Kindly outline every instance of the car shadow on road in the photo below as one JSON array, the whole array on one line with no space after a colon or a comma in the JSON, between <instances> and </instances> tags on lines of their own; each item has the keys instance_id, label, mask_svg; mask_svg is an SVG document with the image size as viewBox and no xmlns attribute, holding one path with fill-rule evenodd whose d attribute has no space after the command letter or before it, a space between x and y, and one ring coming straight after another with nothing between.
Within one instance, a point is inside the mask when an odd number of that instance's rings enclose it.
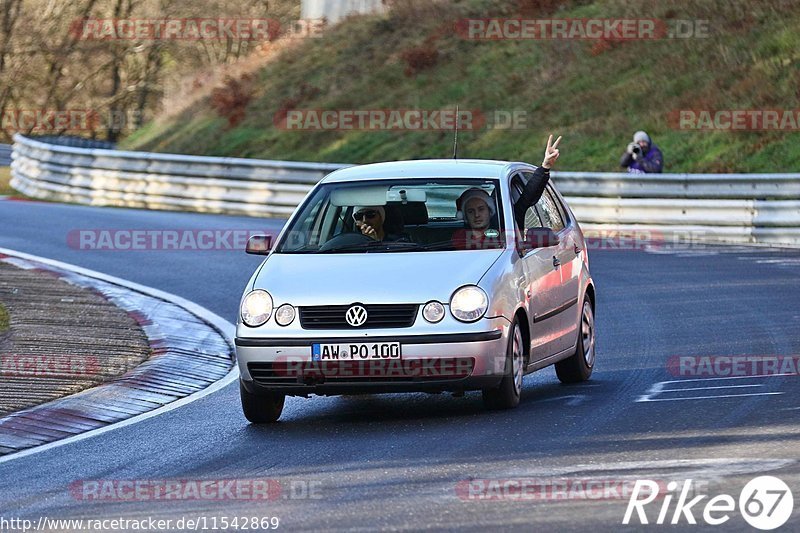
<instances>
[{"instance_id":1,"label":"car shadow on road","mask_svg":"<svg viewBox=\"0 0 800 533\"><path fill-rule=\"evenodd\" d=\"M549 378L545 381L530 376L525 379L520 405L515 409L495 411L486 409L483 405L480 391L470 391L459 397L449 393L434 394L418 393L394 394L368 394L327 397L289 398L280 422L272 426L250 426L256 433L263 427L273 434L276 427L290 432L290 426L312 424L318 428L347 424L360 425L391 422L436 421L443 423L458 422L461 428L465 422L474 421L479 424L485 424L487 419L507 420L519 416L535 416L544 411L579 408L586 403L596 405L608 390L616 386L615 382L598 380L574 385L563 385Z\"/></svg>"}]
</instances>

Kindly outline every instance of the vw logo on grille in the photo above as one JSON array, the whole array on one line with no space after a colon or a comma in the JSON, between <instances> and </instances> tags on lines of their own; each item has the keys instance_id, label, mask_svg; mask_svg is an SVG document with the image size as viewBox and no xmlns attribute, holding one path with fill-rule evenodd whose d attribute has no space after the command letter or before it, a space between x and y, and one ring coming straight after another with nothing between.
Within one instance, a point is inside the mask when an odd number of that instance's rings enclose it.
<instances>
[{"instance_id":1,"label":"vw logo on grille","mask_svg":"<svg viewBox=\"0 0 800 533\"><path fill-rule=\"evenodd\" d=\"M359 305L353 305L346 311L345 318L347 322L350 326L357 327L363 325L367 320L367 311L363 306Z\"/></svg>"}]
</instances>

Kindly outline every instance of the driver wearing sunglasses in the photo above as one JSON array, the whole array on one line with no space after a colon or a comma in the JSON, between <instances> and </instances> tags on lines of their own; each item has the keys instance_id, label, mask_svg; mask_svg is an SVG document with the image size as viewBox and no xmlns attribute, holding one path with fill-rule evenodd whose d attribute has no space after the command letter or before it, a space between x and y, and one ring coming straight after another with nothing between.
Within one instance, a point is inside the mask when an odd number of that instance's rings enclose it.
<instances>
[{"instance_id":1,"label":"driver wearing sunglasses","mask_svg":"<svg viewBox=\"0 0 800 533\"><path fill-rule=\"evenodd\" d=\"M361 230L362 234L366 235L378 241L383 241L386 236L384 226L386 215L384 207L380 206L358 206L354 208L353 217L355 221L355 225Z\"/></svg>"}]
</instances>

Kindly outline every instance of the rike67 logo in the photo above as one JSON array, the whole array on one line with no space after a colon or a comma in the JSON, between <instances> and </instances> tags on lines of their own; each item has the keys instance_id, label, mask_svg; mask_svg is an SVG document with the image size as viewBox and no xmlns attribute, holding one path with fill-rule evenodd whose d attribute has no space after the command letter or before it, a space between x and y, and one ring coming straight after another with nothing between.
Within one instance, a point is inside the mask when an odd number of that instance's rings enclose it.
<instances>
[{"instance_id":1,"label":"rike67 logo","mask_svg":"<svg viewBox=\"0 0 800 533\"><path fill-rule=\"evenodd\" d=\"M701 494L689 499L694 492L691 479L685 481L679 490L677 482L673 481L667 484L666 493L660 493L661 486L652 480L637 480L630 498L622 523L626 525L633 523L650 524L645 508L658 499L662 500L660 509L654 524L698 524L695 513L700 513L703 521L709 525L721 525L727 522L737 509L737 503L732 495L721 494L708 499L704 505L700 504L709 496ZM791 516L793 508L793 497L788 485L778 478L771 476L760 476L749 481L742 490L738 499L738 511L749 525L760 530L773 530L785 524ZM677 500L673 509L671 508L675 495Z\"/></svg>"}]
</instances>

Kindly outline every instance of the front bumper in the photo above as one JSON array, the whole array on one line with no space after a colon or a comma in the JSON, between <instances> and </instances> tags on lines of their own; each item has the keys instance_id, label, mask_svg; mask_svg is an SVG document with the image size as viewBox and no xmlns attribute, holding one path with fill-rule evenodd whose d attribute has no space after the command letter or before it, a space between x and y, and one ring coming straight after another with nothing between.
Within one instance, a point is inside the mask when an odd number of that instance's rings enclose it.
<instances>
[{"instance_id":1,"label":"front bumper","mask_svg":"<svg viewBox=\"0 0 800 533\"><path fill-rule=\"evenodd\" d=\"M457 333L429 334L424 335L382 331L354 336L352 331L309 331L307 336L299 338L236 337L236 352L242 384L251 393L271 391L291 395L330 395L387 392L431 392L476 390L497 386L503 375L510 323L503 317L483 320L469 326L473 331ZM400 360L334 361L312 362L311 347L313 343L346 343L400 342L402 355Z\"/></svg>"}]
</instances>

